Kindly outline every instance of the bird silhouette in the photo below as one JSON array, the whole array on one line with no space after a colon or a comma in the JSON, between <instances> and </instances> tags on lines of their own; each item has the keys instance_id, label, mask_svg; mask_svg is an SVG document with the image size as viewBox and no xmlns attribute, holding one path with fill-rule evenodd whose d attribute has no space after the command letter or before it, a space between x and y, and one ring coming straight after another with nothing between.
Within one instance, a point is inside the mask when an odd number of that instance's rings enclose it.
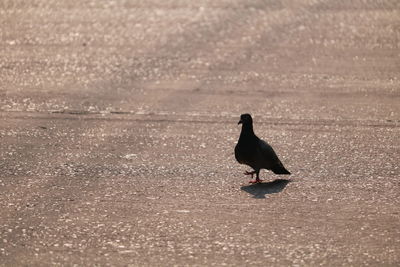
<instances>
[{"instance_id":1,"label":"bird silhouette","mask_svg":"<svg viewBox=\"0 0 400 267\"><path fill-rule=\"evenodd\" d=\"M266 169L271 171L276 174L291 174L283 165L276 154L272 147L266 142L262 140L256 136L253 130L253 122L252 118L250 114L241 114L238 124L242 124L242 128L238 142L235 147L235 158L240 164L244 164L249 166L254 170L249 172L247 171L243 174L250 175L253 179L253 175L256 174L256 180L251 180L250 183L258 183L263 181L259 177L259 173L261 169Z\"/></svg>"}]
</instances>

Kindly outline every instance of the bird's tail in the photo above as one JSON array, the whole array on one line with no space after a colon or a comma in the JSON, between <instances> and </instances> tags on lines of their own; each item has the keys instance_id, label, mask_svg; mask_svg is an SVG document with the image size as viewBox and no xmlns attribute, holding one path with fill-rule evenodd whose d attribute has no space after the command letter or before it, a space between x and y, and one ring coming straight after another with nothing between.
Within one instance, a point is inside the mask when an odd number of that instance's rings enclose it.
<instances>
[{"instance_id":1,"label":"bird's tail","mask_svg":"<svg viewBox=\"0 0 400 267\"><path fill-rule=\"evenodd\" d=\"M291 174L283 165L279 165L281 166L278 166L271 170L276 174Z\"/></svg>"}]
</instances>

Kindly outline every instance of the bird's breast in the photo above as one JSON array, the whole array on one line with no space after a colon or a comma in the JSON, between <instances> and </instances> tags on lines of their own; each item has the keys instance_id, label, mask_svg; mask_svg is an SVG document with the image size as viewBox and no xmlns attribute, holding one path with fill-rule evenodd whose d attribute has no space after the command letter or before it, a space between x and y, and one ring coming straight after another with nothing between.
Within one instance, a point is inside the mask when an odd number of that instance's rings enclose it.
<instances>
[{"instance_id":1,"label":"bird's breast","mask_svg":"<svg viewBox=\"0 0 400 267\"><path fill-rule=\"evenodd\" d=\"M254 155L255 151L255 150L250 143L242 142L238 142L238 143L235 147L235 157L238 162L242 164L247 164L247 166L252 159Z\"/></svg>"}]
</instances>

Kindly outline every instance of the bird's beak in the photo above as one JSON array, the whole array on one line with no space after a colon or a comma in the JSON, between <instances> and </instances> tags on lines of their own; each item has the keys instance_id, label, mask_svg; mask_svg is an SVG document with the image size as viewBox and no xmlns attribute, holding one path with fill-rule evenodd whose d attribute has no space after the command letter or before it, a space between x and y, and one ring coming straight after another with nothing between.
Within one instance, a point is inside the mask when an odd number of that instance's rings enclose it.
<instances>
[{"instance_id":1,"label":"bird's beak","mask_svg":"<svg viewBox=\"0 0 400 267\"><path fill-rule=\"evenodd\" d=\"M238 125L241 124L242 124L242 120L239 120Z\"/></svg>"}]
</instances>

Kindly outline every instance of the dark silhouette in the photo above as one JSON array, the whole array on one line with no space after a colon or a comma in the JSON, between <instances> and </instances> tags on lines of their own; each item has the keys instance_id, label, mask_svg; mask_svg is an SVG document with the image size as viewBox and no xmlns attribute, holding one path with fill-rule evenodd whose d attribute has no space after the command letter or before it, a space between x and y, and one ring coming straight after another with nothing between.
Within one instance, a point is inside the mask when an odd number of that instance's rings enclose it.
<instances>
[{"instance_id":1,"label":"dark silhouette","mask_svg":"<svg viewBox=\"0 0 400 267\"><path fill-rule=\"evenodd\" d=\"M276 174L291 174L283 165L276 154L272 147L266 142L262 140L256 136L253 130L253 123L252 118L250 114L242 114L238 123L238 124L242 124L242 128L240 136L237 144L235 147L235 157L238 162L249 166L255 170L250 172L245 172L246 175L251 175L252 179L254 174L256 174L256 180L251 180L250 183L258 183L262 181L259 177L259 173L261 169L267 169L272 171Z\"/></svg>"},{"instance_id":2,"label":"dark silhouette","mask_svg":"<svg viewBox=\"0 0 400 267\"><path fill-rule=\"evenodd\" d=\"M245 191L248 193L252 194L254 198L265 198L265 195L269 194L278 193L282 191L290 181L291 180L282 179L278 179L276 180L271 182L263 183L258 183L241 187L241 190Z\"/></svg>"}]
</instances>

